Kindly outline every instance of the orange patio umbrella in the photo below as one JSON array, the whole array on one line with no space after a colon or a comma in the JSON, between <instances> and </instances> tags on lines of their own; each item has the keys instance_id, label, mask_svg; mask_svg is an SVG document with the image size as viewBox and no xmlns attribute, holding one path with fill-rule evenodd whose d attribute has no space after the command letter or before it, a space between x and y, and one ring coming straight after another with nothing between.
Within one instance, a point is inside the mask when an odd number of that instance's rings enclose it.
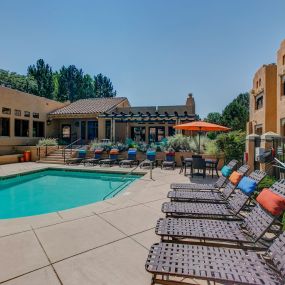
<instances>
[{"instance_id":1,"label":"orange patio umbrella","mask_svg":"<svg viewBox=\"0 0 285 285\"><path fill-rule=\"evenodd\" d=\"M204 121L195 121L190 123L180 124L173 127L176 129L183 130L198 131L199 137L199 154L200 152L200 136L201 132L220 131L228 131L231 129L220 125L215 124L206 122Z\"/></svg>"}]
</instances>

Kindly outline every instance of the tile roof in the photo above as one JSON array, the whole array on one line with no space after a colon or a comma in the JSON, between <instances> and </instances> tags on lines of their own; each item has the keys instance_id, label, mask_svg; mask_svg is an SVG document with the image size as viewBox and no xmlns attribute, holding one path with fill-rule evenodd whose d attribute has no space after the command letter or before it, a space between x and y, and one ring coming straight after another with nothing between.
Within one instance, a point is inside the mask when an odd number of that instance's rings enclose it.
<instances>
[{"instance_id":1,"label":"tile roof","mask_svg":"<svg viewBox=\"0 0 285 285\"><path fill-rule=\"evenodd\" d=\"M116 97L112 98L102 98L82 99L72 103L69 105L51 112L50 115L57 115L76 114L90 114L107 112L111 110L117 106L120 103L127 99L128 98L122 97Z\"/></svg>"}]
</instances>

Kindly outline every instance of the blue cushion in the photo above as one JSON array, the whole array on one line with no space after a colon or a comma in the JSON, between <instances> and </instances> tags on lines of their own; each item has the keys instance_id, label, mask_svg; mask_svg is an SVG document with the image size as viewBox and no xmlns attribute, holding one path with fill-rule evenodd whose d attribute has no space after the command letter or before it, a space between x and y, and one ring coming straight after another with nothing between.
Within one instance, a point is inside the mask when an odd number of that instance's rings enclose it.
<instances>
[{"instance_id":1,"label":"blue cushion","mask_svg":"<svg viewBox=\"0 0 285 285\"><path fill-rule=\"evenodd\" d=\"M128 150L128 154L130 154L134 155L138 152L134 149L130 150Z\"/></svg>"},{"instance_id":2,"label":"blue cushion","mask_svg":"<svg viewBox=\"0 0 285 285\"><path fill-rule=\"evenodd\" d=\"M239 183L237 187L238 188L245 194L249 196L256 190L257 185L256 181L248 177L243 177Z\"/></svg>"},{"instance_id":3,"label":"blue cushion","mask_svg":"<svg viewBox=\"0 0 285 285\"><path fill-rule=\"evenodd\" d=\"M223 168L221 170L222 175L225 177L229 177L231 175L232 171L232 169L231 168L227 166L223 166Z\"/></svg>"}]
</instances>

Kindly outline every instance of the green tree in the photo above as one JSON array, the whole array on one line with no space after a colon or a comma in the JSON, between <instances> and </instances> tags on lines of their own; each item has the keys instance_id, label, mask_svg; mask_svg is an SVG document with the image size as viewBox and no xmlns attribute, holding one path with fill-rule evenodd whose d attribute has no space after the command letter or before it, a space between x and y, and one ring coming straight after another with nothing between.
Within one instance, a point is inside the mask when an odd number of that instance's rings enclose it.
<instances>
[{"instance_id":1,"label":"green tree","mask_svg":"<svg viewBox=\"0 0 285 285\"><path fill-rule=\"evenodd\" d=\"M36 80L37 84L37 95L41 96L46 98L53 99L54 93L54 89L53 74L52 69L49 65L45 63L43 59L39 59L36 63L36 65L30 65L28 68L27 75L32 77Z\"/></svg>"},{"instance_id":2,"label":"green tree","mask_svg":"<svg viewBox=\"0 0 285 285\"><path fill-rule=\"evenodd\" d=\"M64 101L69 100L73 102L81 98L80 93L82 93L83 79L83 73L82 69L78 69L73 65L71 65L66 68L65 66L62 67L59 72L58 91L58 100L60 101Z\"/></svg>"},{"instance_id":3,"label":"green tree","mask_svg":"<svg viewBox=\"0 0 285 285\"><path fill-rule=\"evenodd\" d=\"M243 157L243 154L245 150L246 133L242 131L232 131L232 132L220 134L217 136L216 143L219 149L225 154L225 158L226 162L227 162L233 159L238 159L236 160L242 161Z\"/></svg>"},{"instance_id":4,"label":"green tree","mask_svg":"<svg viewBox=\"0 0 285 285\"><path fill-rule=\"evenodd\" d=\"M219 124L221 124L222 120L222 115L218 112L212 112L208 114L205 120L210 123Z\"/></svg>"},{"instance_id":5,"label":"green tree","mask_svg":"<svg viewBox=\"0 0 285 285\"><path fill-rule=\"evenodd\" d=\"M94 87L95 97L99 98L104 97L115 97L116 95L116 90L115 92L111 81L108 77L104 76L101 73L94 77Z\"/></svg>"},{"instance_id":6,"label":"green tree","mask_svg":"<svg viewBox=\"0 0 285 285\"><path fill-rule=\"evenodd\" d=\"M246 130L246 124L249 118L249 95L248 93L245 93L241 94L229 104L226 106L222 113L222 122L225 126L229 127L233 130Z\"/></svg>"},{"instance_id":7,"label":"green tree","mask_svg":"<svg viewBox=\"0 0 285 285\"><path fill-rule=\"evenodd\" d=\"M81 99L88 98L93 98L95 97L94 86L94 82L92 78L89 74L86 74L83 76L81 89L79 95L79 96Z\"/></svg>"},{"instance_id":8,"label":"green tree","mask_svg":"<svg viewBox=\"0 0 285 285\"><path fill-rule=\"evenodd\" d=\"M5 70L0 69L0 85L1 85L15 89L25 92L37 95L37 83L33 77L28 76L20 75L14 72L10 72Z\"/></svg>"}]
</instances>

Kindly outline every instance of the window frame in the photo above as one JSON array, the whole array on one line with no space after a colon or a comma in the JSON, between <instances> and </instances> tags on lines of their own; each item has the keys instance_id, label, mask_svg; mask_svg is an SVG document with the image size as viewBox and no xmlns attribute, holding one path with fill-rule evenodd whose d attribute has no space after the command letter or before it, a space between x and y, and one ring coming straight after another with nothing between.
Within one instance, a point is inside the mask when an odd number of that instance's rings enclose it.
<instances>
[{"instance_id":1,"label":"window frame","mask_svg":"<svg viewBox=\"0 0 285 285\"><path fill-rule=\"evenodd\" d=\"M45 122L41 121L33 121L33 137L36 138L41 138L45 137ZM40 126L44 127L43 128L42 131L40 131Z\"/></svg>"},{"instance_id":2,"label":"window frame","mask_svg":"<svg viewBox=\"0 0 285 285\"><path fill-rule=\"evenodd\" d=\"M17 137L23 137L28 138L30 135L30 131L29 120L21 119L16 119L15 117L14 122L14 136ZM16 134L16 124L17 126L16 122L19 121L20 123L20 133L18 134ZM27 132L25 136L24 134L24 130L25 132L24 125L24 121L26 125L27 122Z\"/></svg>"},{"instance_id":3,"label":"window frame","mask_svg":"<svg viewBox=\"0 0 285 285\"><path fill-rule=\"evenodd\" d=\"M0 137L10 137L10 126L11 126L10 122L10 118L4 117L0 117ZM3 134L3 120L8 121L8 131L7 133L9 134Z\"/></svg>"}]
</instances>

